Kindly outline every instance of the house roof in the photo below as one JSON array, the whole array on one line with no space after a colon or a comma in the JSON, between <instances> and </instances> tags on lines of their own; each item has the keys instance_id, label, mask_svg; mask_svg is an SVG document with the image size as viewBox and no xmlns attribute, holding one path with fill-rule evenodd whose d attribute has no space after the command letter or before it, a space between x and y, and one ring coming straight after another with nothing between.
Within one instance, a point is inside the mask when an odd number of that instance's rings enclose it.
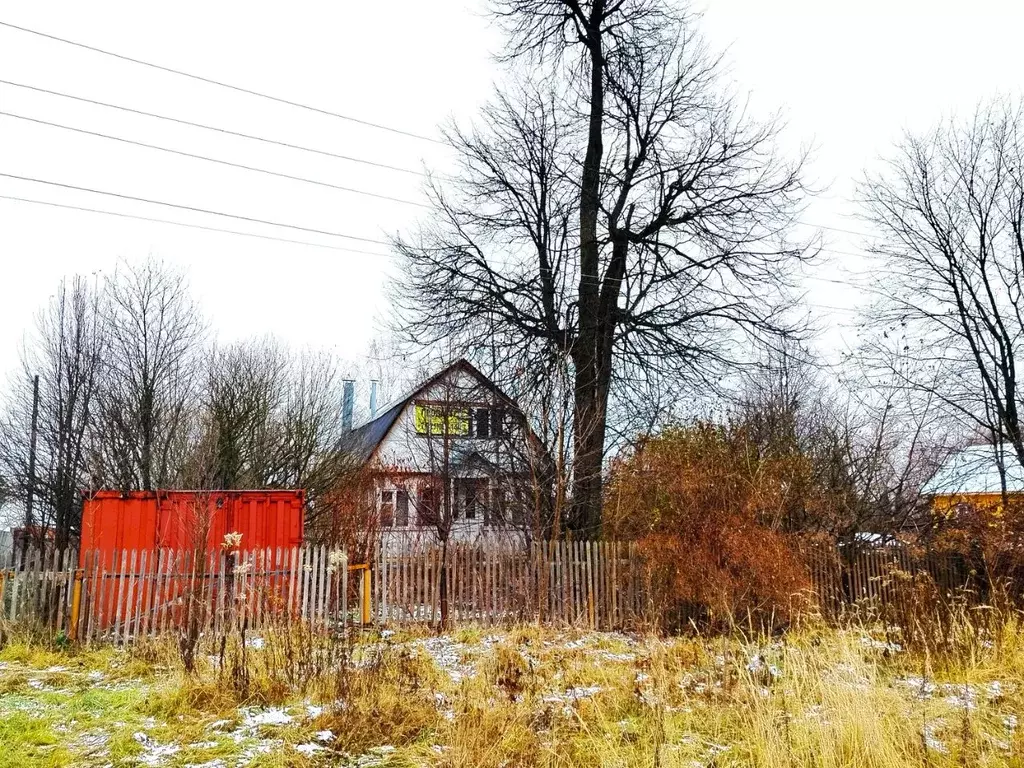
<instances>
[{"instance_id":1,"label":"house roof","mask_svg":"<svg viewBox=\"0 0 1024 768\"><path fill-rule=\"evenodd\" d=\"M509 406L518 411L518 405L502 391L494 383L467 360L459 359L428 378L397 400L387 406L379 416L356 427L340 439L337 447L340 453L346 455L353 464L360 465L369 460L395 424L404 410L417 396L453 371L460 369L475 377L478 381L497 395Z\"/></svg>"},{"instance_id":2,"label":"house roof","mask_svg":"<svg viewBox=\"0 0 1024 768\"><path fill-rule=\"evenodd\" d=\"M1011 493L1024 493L1024 471L1012 449L1006 446L974 445L953 454L944 462L922 489L925 494L933 495L980 494L1002 493L1002 483L999 470L1001 466L1005 468L1006 490Z\"/></svg>"}]
</instances>

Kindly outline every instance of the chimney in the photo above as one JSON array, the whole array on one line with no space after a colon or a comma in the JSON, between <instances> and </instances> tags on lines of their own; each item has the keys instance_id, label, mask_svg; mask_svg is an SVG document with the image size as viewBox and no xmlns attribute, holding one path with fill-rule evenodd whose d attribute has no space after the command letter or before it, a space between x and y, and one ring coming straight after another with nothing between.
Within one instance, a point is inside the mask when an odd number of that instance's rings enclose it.
<instances>
[{"instance_id":1,"label":"chimney","mask_svg":"<svg viewBox=\"0 0 1024 768\"><path fill-rule=\"evenodd\" d=\"M377 413L377 401L378 381L374 379L370 383L370 400L369 404L370 414L370 420L376 419Z\"/></svg>"},{"instance_id":2,"label":"chimney","mask_svg":"<svg viewBox=\"0 0 1024 768\"><path fill-rule=\"evenodd\" d=\"M342 431L347 432L352 431L353 421L354 397L354 381L350 380L345 380L343 384L342 423Z\"/></svg>"}]
</instances>

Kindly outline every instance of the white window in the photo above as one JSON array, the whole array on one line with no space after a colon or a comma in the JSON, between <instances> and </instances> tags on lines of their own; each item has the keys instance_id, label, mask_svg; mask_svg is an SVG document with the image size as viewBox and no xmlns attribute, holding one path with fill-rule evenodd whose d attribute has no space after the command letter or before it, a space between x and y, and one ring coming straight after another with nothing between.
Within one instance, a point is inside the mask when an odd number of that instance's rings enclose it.
<instances>
[{"instance_id":1,"label":"white window","mask_svg":"<svg viewBox=\"0 0 1024 768\"><path fill-rule=\"evenodd\" d=\"M456 507L457 515L468 521L481 520L488 517L488 480L484 478L461 478L455 481L456 495Z\"/></svg>"},{"instance_id":2,"label":"white window","mask_svg":"<svg viewBox=\"0 0 1024 768\"><path fill-rule=\"evenodd\" d=\"M403 489L396 490L394 523L395 527L404 528L409 525L409 494L407 490Z\"/></svg>"},{"instance_id":3,"label":"white window","mask_svg":"<svg viewBox=\"0 0 1024 768\"><path fill-rule=\"evenodd\" d=\"M379 523L382 528L391 528L394 524L395 498L395 491L390 489L380 491L379 510Z\"/></svg>"}]
</instances>

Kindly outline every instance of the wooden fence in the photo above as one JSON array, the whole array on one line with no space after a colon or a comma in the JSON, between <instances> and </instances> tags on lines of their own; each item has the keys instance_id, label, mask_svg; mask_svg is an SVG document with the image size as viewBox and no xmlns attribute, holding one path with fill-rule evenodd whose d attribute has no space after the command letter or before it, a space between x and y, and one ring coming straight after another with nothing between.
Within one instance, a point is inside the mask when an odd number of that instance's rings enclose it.
<instances>
[{"instance_id":1,"label":"wooden fence","mask_svg":"<svg viewBox=\"0 0 1024 768\"><path fill-rule=\"evenodd\" d=\"M243 629L258 631L297 622L337 630L355 624L439 623L444 613L453 624L504 625L527 621L558 625L576 625L601 630L636 627L650 618L651 586L633 543L606 541L542 541L525 547L508 544L423 546L400 552L378 551L369 564L349 565L345 553L320 546L198 555L191 551L147 550L107 554L87 552L80 565L77 552L33 551L17 554L11 568L0 570L0 622L32 622L81 642L108 640L120 642L185 630L205 635ZM814 591L824 613L836 616L846 604L866 602L882 604L897 598L894 571L928 572L940 588L953 590L966 581L963 567L951 558L933 556L914 558L903 547L883 547L863 550L847 565L834 548L806 551Z\"/></svg>"},{"instance_id":2,"label":"wooden fence","mask_svg":"<svg viewBox=\"0 0 1024 768\"><path fill-rule=\"evenodd\" d=\"M633 543L599 541L534 542L530 547L488 544L413 547L403 553L378 552L370 564L350 566L343 552L320 547L197 555L192 551L146 550L111 553L87 552L80 565L77 552L33 551L18 557L14 567L0 573L0 621L38 623L82 642L104 639L119 642L189 629L199 633L219 633L244 627L255 632L297 620L334 628L372 620L382 623L439 623L444 612L451 622L490 625L534 621L610 629L635 625L642 612L644 590ZM365 578L350 578L350 570L366 568ZM349 607L358 608L359 616L350 615Z\"/></svg>"},{"instance_id":3,"label":"wooden fence","mask_svg":"<svg viewBox=\"0 0 1024 768\"><path fill-rule=\"evenodd\" d=\"M369 595L369 579L350 578L350 571L364 569L366 565L349 566L345 552L310 546L291 549L261 550L210 554L168 550L124 551L114 554L88 551L80 563L76 552L30 551L16 558L15 568L0 572L0 621L40 624L82 642L105 639L119 642L185 630L206 634L245 628L256 632L298 620L341 629L353 620L348 607L359 607ZM369 619L368 602L359 619Z\"/></svg>"},{"instance_id":4,"label":"wooden fence","mask_svg":"<svg viewBox=\"0 0 1024 768\"><path fill-rule=\"evenodd\" d=\"M609 541L541 541L527 547L501 544L482 546L452 544L446 549L436 546L414 546L402 553L379 553L374 564L374 615L383 623L438 622L445 607L449 621L490 625L529 621L578 625L602 630L635 625L643 610L642 568L638 567L634 543Z\"/></svg>"},{"instance_id":5,"label":"wooden fence","mask_svg":"<svg viewBox=\"0 0 1024 768\"><path fill-rule=\"evenodd\" d=\"M848 605L866 604L878 607L892 603L900 598L897 574L928 574L941 593L950 593L967 586L969 582L969 573L961 559L950 553L927 552L914 555L906 546L895 544L860 549L847 563L836 548L814 547L803 553L809 567L813 592L819 605L826 614L837 615Z\"/></svg>"}]
</instances>

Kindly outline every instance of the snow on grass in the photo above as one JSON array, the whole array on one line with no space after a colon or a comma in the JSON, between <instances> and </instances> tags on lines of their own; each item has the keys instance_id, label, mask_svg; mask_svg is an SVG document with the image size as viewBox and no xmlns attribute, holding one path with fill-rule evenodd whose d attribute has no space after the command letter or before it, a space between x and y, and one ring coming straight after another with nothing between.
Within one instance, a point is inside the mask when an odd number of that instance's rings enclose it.
<instances>
[{"instance_id":1,"label":"snow on grass","mask_svg":"<svg viewBox=\"0 0 1024 768\"><path fill-rule=\"evenodd\" d=\"M132 734L132 738L143 747L143 751L137 756L137 760L144 765L151 766L158 766L162 765L171 757L181 751L181 747L176 744L162 744L157 742L144 732L139 731Z\"/></svg>"},{"instance_id":2,"label":"snow on grass","mask_svg":"<svg viewBox=\"0 0 1024 768\"><path fill-rule=\"evenodd\" d=\"M254 732L261 726L280 726L287 725L293 722L295 718L284 709L277 707L261 710L250 709L243 712L243 727Z\"/></svg>"},{"instance_id":3,"label":"snow on grass","mask_svg":"<svg viewBox=\"0 0 1024 768\"><path fill-rule=\"evenodd\" d=\"M850 719L861 711L897 730L907 755L924 749L936 766L952 765L960 748L961 720L969 717L985 751L1002 759L1017 737L1019 700L1016 667L987 666L942 678L906 675L913 666L866 634L835 632L811 643L728 640L660 640L617 634L554 632L529 627L508 631L465 630L438 636L423 636L407 631L367 636L353 651L352 675L393 675L411 669L410 694L425 698L432 715L403 742L385 726L348 742L347 716L368 704L338 699L335 689L294 690L261 706L209 706L207 711L157 710L146 704L149 693L182 685L185 678L155 671L148 675L125 653L97 670L48 659L38 664L4 661L0 667L0 719L14 714L47 724L38 742L58 745L74 756L70 765L111 763L161 768L241 768L248 765L339 765L362 768L404 765L472 764L467 749L509 749L502 731L484 731L489 721L525 724L508 744L529 745L556 761L564 749L619 765L648 764L654 716L661 717L668 766L743 764L758 733L749 712L761 712L771 734L784 719L820 753L840 731L860 733ZM510 753L506 765L528 765L538 753ZM501 683L508 668L522 677ZM270 650L250 646L253 659Z\"/></svg>"}]
</instances>

